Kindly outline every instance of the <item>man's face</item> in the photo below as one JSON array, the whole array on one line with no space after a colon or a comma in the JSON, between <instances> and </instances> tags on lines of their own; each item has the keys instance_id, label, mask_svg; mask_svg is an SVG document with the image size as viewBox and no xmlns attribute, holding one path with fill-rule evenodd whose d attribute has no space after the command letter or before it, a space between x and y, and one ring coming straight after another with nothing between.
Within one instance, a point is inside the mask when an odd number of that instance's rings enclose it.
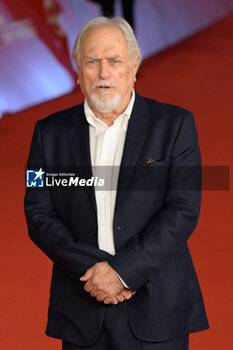
<instances>
[{"instance_id":1,"label":"man's face","mask_svg":"<svg viewBox=\"0 0 233 350\"><path fill-rule=\"evenodd\" d=\"M86 98L91 108L101 113L108 113L112 111L116 111L123 112L129 102L134 84L138 61L137 58L133 64L130 61L126 39L120 29L113 27L99 27L101 28L92 29L85 37L81 47L80 58L78 69L79 81L81 89Z\"/></svg>"}]
</instances>

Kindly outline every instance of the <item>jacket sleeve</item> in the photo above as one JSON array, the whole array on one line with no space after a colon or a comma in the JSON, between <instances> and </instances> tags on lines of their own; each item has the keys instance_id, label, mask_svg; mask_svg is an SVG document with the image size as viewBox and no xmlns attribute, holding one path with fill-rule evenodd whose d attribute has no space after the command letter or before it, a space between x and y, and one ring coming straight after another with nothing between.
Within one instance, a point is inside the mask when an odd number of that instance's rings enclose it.
<instances>
[{"instance_id":1,"label":"jacket sleeve","mask_svg":"<svg viewBox=\"0 0 233 350\"><path fill-rule=\"evenodd\" d=\"M111 256L108 253L95 247L80 241L75 240L73 236L56 212L49 191L46 187L40 188L27 188L24 201L25 207L25 212L28 228L29 235L32 240L55 264L74 280L76 280L91 266L100 261L105 261ZM35 166L44 167L44 162L41 145L40 134L40 128L39 123L36 124L33 136L27 165L28 169L34 169Z\"/></svg>"},{"instance_id":2,"label":"jacket sleeve","mask_svg":"<svg viewBox=\"0 0 233 350\"><path fill-rule=\"evenodd\" d=\"M196 129L193 116L190 112L186 112L180 126L179 130L172 148L165 199L163 206L159 212L155 213L151 220L142 231L129 240L128 244L118 251L117 254L109 259L110 264L132 290L136 290L153 278L153 274L169 262L175 255L180 250L186 246L186 241L195 229L199 215L201 195L201 160Z\"/></svg>"}]
</instances>

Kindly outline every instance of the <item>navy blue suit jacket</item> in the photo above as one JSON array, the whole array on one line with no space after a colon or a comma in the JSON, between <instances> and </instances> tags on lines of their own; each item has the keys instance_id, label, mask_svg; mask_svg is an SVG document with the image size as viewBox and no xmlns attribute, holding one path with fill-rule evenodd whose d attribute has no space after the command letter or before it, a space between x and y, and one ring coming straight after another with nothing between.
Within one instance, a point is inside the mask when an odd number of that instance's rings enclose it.
<instances>
[{"instance_id":1,"label":"navy blue suit jacket","mask_svg":"<svg viewBox=\"0 0 233 350\"><path fill-rule=\"evenodd\" d=\"M200 205L200 166L201 162L196 130L193 117L190 112L179 107L144 98L137 94L131 117L129 121L119 177L113 227L116 255L113 256L98 248L97 237L97 219L94 189L80 191L39 189L27 189L25 200L25 210L30 238L53 262L53 271L46 333L51 336L81 345L90 345L94 343L101 329L106 307L113 307L97 301L86 292L79 280L86 270L97 262L107 261L136 294L127 302L129 323L132 331L139 339L152 342L170 339L188 333L200 331L208 327L202 296L187 244L187 240L194 230L198 220ZM65 110L58 112L37 122L32 141L28 164L28 169L71 166L75 166L81 179L92 177L89 141L89 126L85 118L83 104ZM143 176L136 176L137 169L142 169Z\"/></svg>"}]
</instances>

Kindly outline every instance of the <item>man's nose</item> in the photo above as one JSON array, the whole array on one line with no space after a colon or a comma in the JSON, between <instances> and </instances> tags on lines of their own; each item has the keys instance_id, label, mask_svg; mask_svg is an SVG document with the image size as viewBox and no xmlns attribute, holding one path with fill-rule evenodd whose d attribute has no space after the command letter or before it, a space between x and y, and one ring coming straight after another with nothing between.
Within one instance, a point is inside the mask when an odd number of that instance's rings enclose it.
<instances>
[{"instance_id":1,"label":"man's nose","mask_svg":"<svg viewBox=\"0 0 233 350\"><path fill-rule=\"evenodd\" d=\"M100 74L100 79L108 79L110 77L110 73L108 63L107 61L101 61L100 65L99 76Z\"/></svg>"}]
</instances>

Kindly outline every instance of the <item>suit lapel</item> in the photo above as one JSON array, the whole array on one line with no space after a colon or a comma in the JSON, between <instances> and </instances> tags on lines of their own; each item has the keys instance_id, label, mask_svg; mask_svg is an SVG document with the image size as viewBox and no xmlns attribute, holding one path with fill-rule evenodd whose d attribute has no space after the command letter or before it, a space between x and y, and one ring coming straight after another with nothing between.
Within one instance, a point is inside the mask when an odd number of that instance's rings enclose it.
<instances>
[{"instance_id":1,"label":"suit lapel","mask_svg":"<svg viewBox=\"0 0 233 350\"><path fill-rule=\"evenodd\" d=\"M142 97L141 97L136 93L134 106L132 112L129 122L126 136L118 182L118 188L115 209L116 211L125 195L125 190L127 190L127 186L133 174L135 166L139 157L148 133L150 129L151 121L150 114L148 106ZM72 123L68 131L68 138L73 158L80 178L90 178L93 176L92 171L90 151L89 132L89 126L85 117L83 104L80 104L70 118ZM94 209L96 213L96 203L94 189L92 187L87 191Z\"/></svg>"},{"instance_id":2,"label":"suit lapel","mask_svg":"<svg viewBox=\"0 0 233 350\"><path fill-rule=\"evenodd\" d=\"M72 124L68 132L68 137L71 150L75 165L76 165L79 176L81 178L87 179L93 177L91 162L90 150L89 133L89 125L86 120L84 112L83 103L75 110L75 113L71 117ZM89 196L95 212L96 212L96 203L94 189L95 188L91 187L87 192Z\"/></svg>"},{"instance_id":3,"label":"suit lapel","mask_svg":"<svg viewBox=\"0 0 233 350\"><path fill-rule=\"evenodd\" d=\"M142 150L145 141L148 133L150 129L151 121L150 114L148 106L142 97L136 93L134 106L129 122L126 137L123 153L121 165L118 182L118 188L116 202L115 210L117 210L125 194L125 190L127 190L127 186L133 174L135 166Z\"/></svg>"}]
</instances>

